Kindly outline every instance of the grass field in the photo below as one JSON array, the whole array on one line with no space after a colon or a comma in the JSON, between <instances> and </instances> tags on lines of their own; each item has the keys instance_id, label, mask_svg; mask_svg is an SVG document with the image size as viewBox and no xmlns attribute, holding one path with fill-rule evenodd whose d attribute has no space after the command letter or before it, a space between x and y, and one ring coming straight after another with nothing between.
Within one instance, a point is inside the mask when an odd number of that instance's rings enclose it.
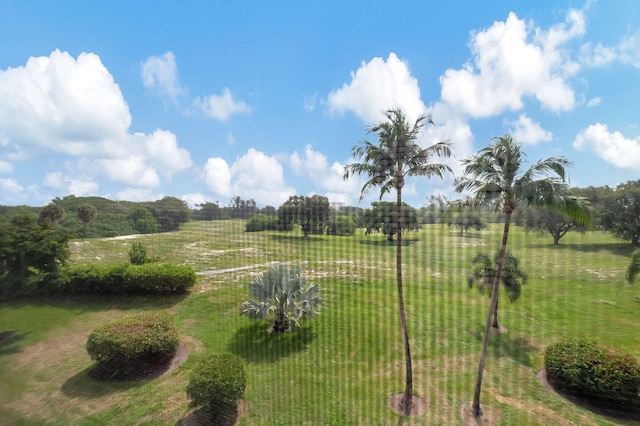
<instances>
[{"instance_id":1,"label":"grass field","mask_svg":"<svg viewBox=\"0 0 640 426\"><path fill-rule=\"evenodd\" d=\"M314 236L304 239L300 233L245 233L243 221L188 222L179 232L114 239L75 241L71 243L73 263L125 262L131 242L140 241L163 260L191 266L204 272L191 294L182 297L56 298L0 304L0 333L11 333L0 344L0 424L178 425L189 411L185 390L192 367L208 354L229 350L247 360L246 410L239 421L243 425L460 425L460 405L470 404L489 299L466 287L472 255L480 251L495 253L502 230L499 224L462 237L453 229L435 224L405 236L404 271L408 321L414 362L414 390L428 402L425 415L403 419L387 406L387 397L404 389L404 361L395 287L395 246L380 235L346 237ZM632 248L604 233L569 234L555 247L550 239L524 234L519 227L513 227L508 250L517 255L530 278L519 301L511 304L502 296L499 313L507 333L492 336L481 401L500 410L500 425L553 424L606 425L623 423L575 405L548 391L535 377L542 366L542 352L548 344L566 336L582 336L625 349L640 359L640 288L623 281ZM93 364L84 347L90 330L112 319L140 311L161 308L174 313L190 357L174 372L148 382L96 382L87 375ZM248 297L247 285L253 275L262 273L270 262L290 262L301 265L307 279L320 285L326 303L319 318L298 332L281 336L268 336L265 323L254 323L238 314L239 305Z\"/></svg>"}]
</instances>

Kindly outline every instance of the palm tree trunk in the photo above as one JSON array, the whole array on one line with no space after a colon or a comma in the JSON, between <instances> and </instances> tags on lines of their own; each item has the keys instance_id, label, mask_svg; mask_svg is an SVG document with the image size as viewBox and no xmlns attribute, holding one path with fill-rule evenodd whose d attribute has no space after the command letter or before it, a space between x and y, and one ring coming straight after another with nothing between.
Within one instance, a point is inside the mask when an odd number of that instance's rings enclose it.
<instances>
[{"instance_id":1,"label":"palm tree trunk","mask_svg":"<svg viewBox=\"0 0 640 426\"><path fill-rule=\"evenodd\" d=\"M499 300L499 296L498 295L497 299L495 311L493 316L492 327L493 328L497 330L499 330L498 315ZM498 293L499 291L499 285L498 287Z\"/></svg>"},{"instance_id":2,"label":"palm tree trunk","mask_svg":"<svg viewBox=\"0 0 640 426\"><path fill-rule=\"evenodd\" d=\"M478 369L478 373L475 388L472 409L474 416L478 417L482 415L480 407L480 397L483 375L487 352L493 317L497 309L498 303L498 296L499 284L503 267L511 219L514 210L511 208L506 211L502 242L497 262L497 269L492 286L491 301L485 327L482 344L481 354Z\"/></svg>"},{"instance_id":3,"label":"palm tree trunk","mask_svg":"<svg viewBox=\"0 0 640 426\"><path fill-rule=\"evenodd\" d=\"M406 371L406 380L404 393L399 406L405 415L409 415L413 405L412 396L413 392L411 355L410 354L410 344L407 326L403 292L402 269L402 206L401 187L397 187L397 204L396 208L397 220L396 258L397 278L398 300L399 309L404 343Z\"/></svg>"}]
</instances>

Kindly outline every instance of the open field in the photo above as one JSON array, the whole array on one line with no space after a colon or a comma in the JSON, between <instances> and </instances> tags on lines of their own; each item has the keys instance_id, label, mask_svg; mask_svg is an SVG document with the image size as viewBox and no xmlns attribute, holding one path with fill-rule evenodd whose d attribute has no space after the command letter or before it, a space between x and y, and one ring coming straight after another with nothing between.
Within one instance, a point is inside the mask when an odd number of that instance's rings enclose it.
<instances>
[{"instance_id":1,"label":"open field","mask_svg":"<svg viewBox=\"0 0 640 426\"><path fill-rule=\"evenodd\" d=\"M472 256L478 252L495 253L502 232L499 224L461 237L457 231L442 225L427 225L418 233L405 234L404 271L408 324L413 347L415 392L427 400L427 414L404 419L389 409L386 402L389 395L404 390L404 360L397 306L395 279L395 247L381 235L364 236L360 230L354 237L314 236L304 239L300 233L244 233L243 221L188 222L179 232L112 239L72 241L73 263L125 262L131 242L144 242L151 256L158 255L167 261L193 266L197 271L224 271L201 276L191 294L183 297L57 298L0 304L0 332L6 336L0 343L0 424L143 424L150 425L179 424L189 411L185 390L192 367L208 354L229 350L247 360L246 410L241 419L242 425L460 425L459 406L471 401L488 300L466 285ZM556 248L550 239L524 234L520 227L513 227L508 250L517 255L530 278L519 301L511 304L502 296L499 313L508 333L492 336L481 401L500 410L500 425L553 424L606 425L623 423L578 407L550 392L537 381L536 374L542 367L542 352L548 344L563 337L584 336L609 345L621 346L640 359L640 287L627 284L623 279L632 248L604 233L568 234ZM114 318L157 307L174 313L190 358L175 371L149 382L98 383L86 375L93 365L84 348L90 330ZM272 261L300 264L306 277L320 286L326 303L320 316L298 333L279 336L267 336L265 323L255 323L238 315L238 307L248 296L246 286L253 275L262 273Z\"/></svg>"}]
</instances>

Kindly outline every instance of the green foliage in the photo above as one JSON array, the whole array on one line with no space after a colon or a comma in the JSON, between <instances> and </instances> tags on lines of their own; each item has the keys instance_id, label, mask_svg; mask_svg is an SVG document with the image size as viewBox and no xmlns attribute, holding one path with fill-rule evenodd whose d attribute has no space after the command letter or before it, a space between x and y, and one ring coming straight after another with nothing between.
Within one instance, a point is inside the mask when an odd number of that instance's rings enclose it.
<instances>
[{"instance_id":1,"label":"green foliage","mask_svg":"<svg viewBox=\"0 0 640 426\"><path fill-rule=\"evenodd\" d=\"M178 328L173 324L172 319L165 311L158 312L148 312L110 322L96 329L89 335L86 346L87 351L93 360L99 363L102 370L111 371L114 375L133 372L145 365L153 365L170 359L176 352L179 342Z\"/></svg>"},{"instance_id":2,"label":"green foliage","mask_svg":"<svg viewBox=\"0 0 640 426\"><path fill-rule=\"evenodd\" d=\"M50 203L50 204L42 208L39 214L38 222L42 225L56 226L65 216L65 211L63 207L58 205L54 203Z\"/></svg>"},{"instance_id":3,"label":"green foliage","mask_svg":"<svg viewBox=\"0 0 640 426\"><path fill-rule=\"evenodd\" d=\"M246 224L245 232L253 232L269 230L278 230L279 228L278 218L271 216L267 216L263 214L256 214L250 218L250 219Z\"/></svg>"},{"instance_id":4,"label":"green foliage","mask_svg":"<svg viewBox=\"0 0 640 426\"><path fill-rule=\"evenodd\" d=\"M86 232L88 224L93 221L97 213L97 209L95 206L88 204L82 204L77 209L77 213L78 217L83 223L82 237L83 241L86 236Z\"/></svg>"},{"instance_id":5,"label":"green foliage","mask_svg":"<svg viewBox=\"0 0 640 426\"><path fill-rule=\"evenodd\" d=\"M139 242L134 242L131 247L128 253L130 263L134 265L141 265L154 262L153 259L148 256L147 248L143 243Z\"/></svg>"},{"instance_id":6,"label":"green foliage","mask_svg":"<svg viewBox=\"0 0 640 426\"><path fill-rule=\"evenodd\" d=\"M101 265L89 264L69 266L62 269L58 278L47 288L48 293L67 294L178 294L184 293L194 286L197 278L195 271L191 267L166 264L158 265L154 264L134 265L121 264L111 265Z\"/></svg>"},{"instance_id":7,"label":"green foliage","mask_svg":"<svg viewBox=\"0 0 640 426\"><path fill-rule=\"evenodd\" d=\"M609 348L590 340L576 339L568 339L553 344L547 347L544 354L544 363L548 380L554 387L586 397L621 405L640 405L640 367L635 359L627 352L621 349Z\"/></svg>"},{"instance_id":8,"label":"green foliage","mask_svg":"<svg viewBox=\"0 0 640 426\"><path fill-rule=\"evenodd\" d=\"M329 222L330 214L330 205L327 197L315 195L310 197L304 196L292 196L279 208L277 213L279 222L285 229L292 224L299 224L305 237L311 234L323 234L326 226Z\"/></svg>"},{"instance_id":9,"label":"green foliage","mask_svg":"<svg viewBox=\"0 0 640 426\"><path fill-rule=\"evenodd\" d=\"M558 212L538 207L531 207L526 209L523 215L523 223L526 232L534 232L540 235L546 235L550 234L553 238L553 244L558 245L561 238L569 231L574 230L584 234L587 228L581 225L576 221Z\"/></svg>"},{"instance_id":10,"label":"green foliage","mask_svg":"<svg viewBox=\"0 0 640 426\"><path fill-rule=\"evenodd\" d=\"M132 212L128 214L127 218L131 223L136 232L144 234L154 233L158 231L159 226L150 210L148 208L141 206L135 206Z\"/></svg>"},{"instance_id":11,"label":"green foliage","mask_svg":"<svg viewBox=\"0 0 640 426\"><path fill-rule=\"evenodd\" d=\"M476 287L481 294L486 294L491 295L491 288L497 273L498 254L492 259L486 253L479 253L473 259L473 269L472 273L468 278L468 284L470 288ZM522 285L527 282L528 277L525 271L520 268L517 257L509 253L505 253L503 267L501 272L500 279L506 292L511 302L517 301L521 293Z\"/></svg>"},{"instance_id":12,"label":"green foliage","mask_svg":"<svg viewBox=\"0 0 640 426\"><path fill-rule=\"evenodd\" d=\"M356 224L353 218L350 216L341 215L336 217L335 220L331 221L327 229L327 234L330 235L347 236L351 236L355 234L356 228Z\"/></svg>"},{"instance_id":13,"label":"green foliage","mask_svg":"<svg viewBox=\"0 0 640 426\"><path fill-rule=\"evenodd\" d=\"M186 390L187 396L191 399L190 407L203 407L211 417L218 418L235 413L238 401L244 393L246 386L246 375L244 361L237 356L230 353L222 353L209 356L198 363L192 371Z\"/></svg>"},{"instance_id":14,"label":"green foliage","mask_svg":"<svg viewBox=\"0 0 640 426\"><path fill-rule=\"evenodd\" d=\"M363 224L366 229L365 235L375 232L382 232L390 241L397 233L397 212L396 214L397 204L394 202L372 202L373 208L365 210L363 220ZM416 210L411 206L402 202L401 214L402 220L402 232L406 231L419 230L421 226L417 217Z\"/></svg>"},{"instance_id":15,"label":"green foliage","mask_svg":"<svg viewBox=\"0 0 640 426\"><path fill-rule=\"evenodd\" d=\"M186 223L189 217L189 209L185 202L175 197L166 196L162 199L144 204L151 212L159 226L159 231L166 232L177 230L182 224Z\"/></svg>"},{"instance_id":16,"label":"green foliage","mask_svg":"<svg viewBox=\"0 0 640 426\"><path fill-rule=\"evenodd\" d=\"M617 186L615 191L609 193L604 202L604 209L601 219L603 228L612 233L615 237L626 241L630 241L633 246L640 246L640 222L638 219L640 216L640 180L636 181L631 181Z\"/></svg>"},{"instance_id":17,"label":"green foliage","mask_svg":"<svg viewBox=\"0 0 640 426\"><path fill-rule=\"evenodd\" d=\"M634 283L636 277L640 272L640 250L637 250L632 253L632 258L631 263L628 267L626 273L626 278L629 283Z\"/></svg>"},{"instance_id":18,"label":"green foliage","mask_svg":"<svg viewBox=\"0 0 640 426\"><path fill-rule=\"evenodd\" d=\"M316 315L319 307L323 304L319 289L315 284L306 285L306 280L301 274L300 268L296 267L291 268L283 264L278 264L265 272L262 276L256 277L249 283L249 292L252 299L243 303L240 309L240 314L245 315L252 319L266 319L273 316L272 332L281 333L298 327L301 320L305 318L313 319Z\"/></svg>"},{"instance_id":19,"label":"green foliage","mask_svg":"<svg viewBox=\"0 0 640 426\"><path fill-rule=\"evenodd\" d=\"M230 215L231 219L246 219L250 218L255 215L258 211L256 203L254 199L244 200L240 196L236 196L231 199L230 208Z\"/></svg>"},{"instance_id":20,"label":"green foliage","mask_svg":"<svg viewBox=\"0 0 640 426\"><path fill-rule=\"evenodd\" d=\"M50 279L56 275L60 266L66 262L69 255L68 246L68 236L60 234L47 224L40 225L35 216L26 215L14 217L8 224L0 225L0 299L37 292L40 282L45 279Z\"/></svg>"},{"instance_id":21,"label":"green foliage","mask_svg":"<svg viewBox=\"0 0 640 426\"><path fill-rule=\"evenodd\" d=\"M206 221L217 220L230 219L229 209L221 207L218 203L207 202L203 204L198 205L199 209L192 212L192 218L195 220L208 220Z\"/></svg>"}]
</instances>

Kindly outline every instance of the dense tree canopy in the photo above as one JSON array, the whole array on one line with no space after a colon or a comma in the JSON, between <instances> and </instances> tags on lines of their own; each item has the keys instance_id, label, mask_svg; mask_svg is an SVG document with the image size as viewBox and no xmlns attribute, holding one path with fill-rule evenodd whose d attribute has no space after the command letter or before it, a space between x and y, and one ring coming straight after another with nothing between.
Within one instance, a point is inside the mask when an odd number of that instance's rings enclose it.
<instances>
[{"instance_id":1,"label":"dense tree canopy","mask_svg":"<svg viewBox=\"0 0 640 426\"><path fill-rule=\"evenodd\" d=\"M146 203L146 207L150 210L159 226L160 231L167 232L176 230L184 223L186 223L189 217L189 208L185 202L175 197L170 197L168 196L154 202Z\"/></svg>"},{"instance_id":2,"label":"dense tree canopy","mask_svg":"<svg viewBox=\"0 0 640 426\"><path fill-rule=\"evenodd\" d=\"M626 241L630 241L632 245L637 246L640 244L640 180L618 185L615 190L605 197L601 219L603 228L609 231L616 237Z\"/></svg>"},{"instance_id":3,"label":"dense tree canopy","mask_svg":"<svg viewBox=\"0 0 640 426\"><path fill-rule=\"evenodd\" d=\"M289 198L278 210L278 220L284 230L289 224L299 224L305 237L311 234L323 234L330 219L330 205L327 197L316 195L309 197L296 195Z\"/></svg>"},{"instance_id":4,"label":"dense tree canopy","mask_svg":"<svg viewBox=\"0 0 640 426\"><path fill-rule=\"evenodd\" d=\"M398 233L397 207L395 202L372 202L372 209L365 210L363 217L363 226L367 235L373 232L380 232L387 236L388 240L393 240L394 236ZM401 228L402 232L415 230L419 230L421 226L418 219L416 211L414 208L406 203L402 203L401 212Z\"/></svg>"}]
</instances>

